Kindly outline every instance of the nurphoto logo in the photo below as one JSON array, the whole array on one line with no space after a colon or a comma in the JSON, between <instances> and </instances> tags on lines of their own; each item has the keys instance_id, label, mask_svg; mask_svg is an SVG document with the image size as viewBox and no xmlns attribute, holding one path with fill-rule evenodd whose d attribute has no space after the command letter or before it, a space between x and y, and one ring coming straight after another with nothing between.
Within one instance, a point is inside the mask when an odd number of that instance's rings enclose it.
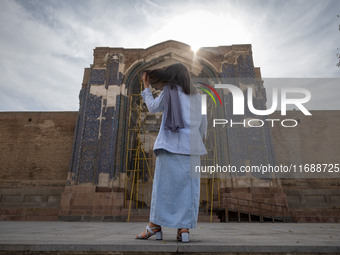
<instances>
[{"instance_id":1,"label":"nurphoto logo","mask_svg":"<svg viewBox=\"0 0 340 255\"><path fill-rule=\"evenodd\" d=\"M286 116L287 109L287 105L294 105L305 115L312 115L303 104L309 102L311 98L311 94L310 91L304 88L280 88L280 96L279 96L277 87L272 89L272 106L268 109L255 109L253 101L253 89L250 85L247 89L247 105L250 112L255 115L263 116L272 114L278 107L278 99L280 98L280 102L281 116ZM206 89L210 89L217 97L222 107L223 105L220 97L215 89L228 89L232 96L233 116L236 115L240 116L245 114L245 98L242 90L237 86L229 84L215 84L214 87L202 82L197 82L206 87L206 88L197 87L208 94L217 106L217 104L213 94ZM283 127L294 127L298 125L298 121L294 119L262 119L247 118L240 122L236 122L231 119L213 119L213 128L217 125L225 125L229 123L231 127L238 125L242 125L245 127L263 127L265 122L271 123L271 127L274 127L275 122L280 122ZM202 114L207 116L207 95L202 93ZM287 94L295 93L302 94L304 97L294 98L289 98Z\"/></svg>"}]
</instances>

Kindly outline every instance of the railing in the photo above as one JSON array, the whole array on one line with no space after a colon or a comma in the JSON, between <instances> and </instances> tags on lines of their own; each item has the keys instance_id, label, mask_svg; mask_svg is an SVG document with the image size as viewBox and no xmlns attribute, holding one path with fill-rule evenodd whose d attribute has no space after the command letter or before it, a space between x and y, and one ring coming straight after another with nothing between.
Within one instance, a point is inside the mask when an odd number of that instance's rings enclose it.
<instances>
[{"instance_id":1,"label":"railing","mask_svg":"<svg viewBox=\"0 0 340 255\"><path fill-rule=\"evenodd\" d=\"M229 222L229 211L237 212L239 223L241 220L241 213L248 214L248 221L251 222L251 215L259 216L260 222L264 222L263 218L271 218L273 223L276 219L280 219L286 222L289 215L287 206L268 203L234 197L225 197L225 208L226 222Z\"/></svg>"}]
</instances>

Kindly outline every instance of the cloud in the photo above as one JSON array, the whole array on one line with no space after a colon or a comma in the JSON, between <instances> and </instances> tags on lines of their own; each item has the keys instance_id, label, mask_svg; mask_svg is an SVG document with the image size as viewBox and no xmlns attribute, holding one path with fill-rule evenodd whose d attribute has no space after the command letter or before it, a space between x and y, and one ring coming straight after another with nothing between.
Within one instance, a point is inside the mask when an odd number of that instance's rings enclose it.
<instances>
[{"instance_id":1,"label":"cloud","mask_svg":"<svg viewBox=\"0 0 340 255\"><path fill-rule=\"evenodd\" d=\"M255 67L260 65L263 77L340 77L340 73L336 65L336 51L340 37L338 30L339 20L335 15L340 6L340 1L261 1L158 1L154 0L142 1L89 1L57 1L45 0L17 1L3 0L0 12L0 69L0 111L12 111L78 110L79 105L78 98L84 68L89 66L93 61L93 48L102 46L132 48L145 48L166 40L173 39L195 46L213 46L252 43ZM340 96L338 90L332 92L326 91L319 91L318 97L326 100L324 107L340 109L335 102L326 99L334 100Z\"/></svg>"}]
</instances>

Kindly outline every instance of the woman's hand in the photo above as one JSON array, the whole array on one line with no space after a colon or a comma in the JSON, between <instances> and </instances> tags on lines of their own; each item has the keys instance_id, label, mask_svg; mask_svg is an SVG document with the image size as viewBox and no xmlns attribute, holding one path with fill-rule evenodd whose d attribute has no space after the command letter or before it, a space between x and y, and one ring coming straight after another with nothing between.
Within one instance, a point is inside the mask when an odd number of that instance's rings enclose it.
<instances>
[{"instance_id":1,"label":"woman's hand","mask_svg":"<svg viewBox=\"0 0 340 255\"><path fill-rule=\"evenodd\" d=\"M150 84L149 80L149 76L148 78L147 72L144 72L142 76L142 80L145 88L148 88L149 86L149 82Z\"/></svg>"}]
</instances>

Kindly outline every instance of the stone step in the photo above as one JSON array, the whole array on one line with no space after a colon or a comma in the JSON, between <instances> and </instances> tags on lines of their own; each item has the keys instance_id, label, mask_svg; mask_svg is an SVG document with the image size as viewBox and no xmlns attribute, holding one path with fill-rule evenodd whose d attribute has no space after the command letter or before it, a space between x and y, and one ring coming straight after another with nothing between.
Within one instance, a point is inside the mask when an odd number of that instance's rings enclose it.
<instances>
[{"instance_id":1,"label":"stone step","mask_svg":"<svg viewBox=\"0 0 340 255\"><path fill-rule=\"evenodd\" d=\"M208 216L205 212L204 214L199 214L198 217L198 222L220 222L220 220L217 215L213 214L212 217L212 221L209 214Z\"/></svg>"},{"instance_id":2,"label":"stone step","mask_svg":"<svg viewBox=\"0 0 340 255\"><path fill-rule=\"evenodd\" d=\"M335 208L333 209L296 209L290 210L291 217L293 222L300 222L304 223L311 222L315 223L318 222L329 222L329 223L333 222L340 223L340 208Z\"/></svg>"},{"instance_id":3,"label":"stone step","mask_svg":"<svg viewBox=\"0 0 340 255\"><path fill-rule=\"evenodd\" d=\"M260 215L271 218L272 217L279 220L283 219L287 219L289 215L287 201L286 196L283 192L282 187L255 187L253 188L245 188L223 189L220 190L220 196L222 201L222 205L224 209L235 213L239 212L245 215L251 215L251 217L260 217Z\"/></svg>"},{"instance_id":4,"label":"stone step","mask_svg":"<svg viewBox=\"0 0 340 255\"><path fill-rule=\"evenodd\" d=\"M1 221L6 220L14 220L35 221L39 220L44 221L55 221L58 219L59 209L57 208L34 208L36 207L31 208L27 207L28 208L9 208L3 207L1 208L0 209L0 219Z\"/></svg>"}]
</instances>

